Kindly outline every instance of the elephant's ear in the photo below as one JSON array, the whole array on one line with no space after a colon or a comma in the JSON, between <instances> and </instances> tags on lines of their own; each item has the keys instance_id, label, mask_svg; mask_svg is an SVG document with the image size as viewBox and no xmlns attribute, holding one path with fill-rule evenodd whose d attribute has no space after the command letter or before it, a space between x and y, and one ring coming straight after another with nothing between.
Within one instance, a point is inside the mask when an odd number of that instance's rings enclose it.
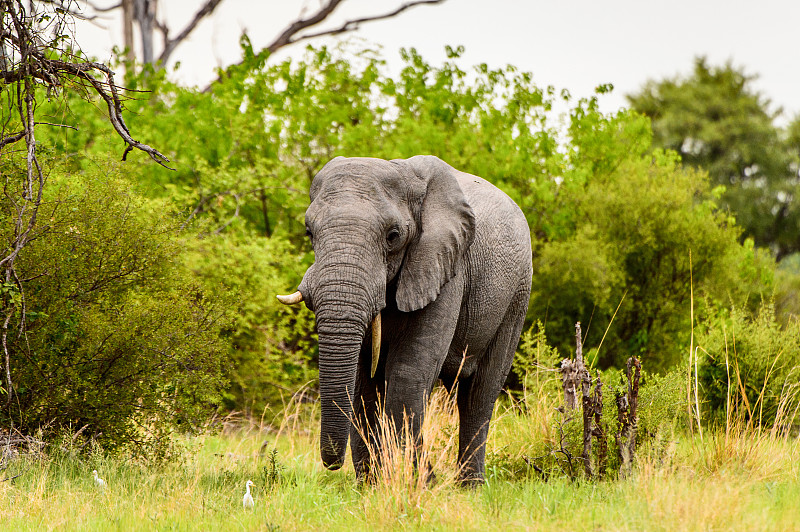
<instances>
[{"instance_id":1,"label":"elephant's ear","mask_svg":"<svg viewBox=\"0 0 800 532\"><path fill-rule=\"evenodd\" d=\"M472 242L475 228L474 213L456 179L456 170L435 156L416 156L404 161L394 161L408 166L418 181L414 186L422 195L411 200L421 204L418 219L420 225L418 237L409 245L399 277L396 295L398 309L405 312L418 310L436 299L443 285L455 275L457 265Z\"/></svg>"}]
</instances>

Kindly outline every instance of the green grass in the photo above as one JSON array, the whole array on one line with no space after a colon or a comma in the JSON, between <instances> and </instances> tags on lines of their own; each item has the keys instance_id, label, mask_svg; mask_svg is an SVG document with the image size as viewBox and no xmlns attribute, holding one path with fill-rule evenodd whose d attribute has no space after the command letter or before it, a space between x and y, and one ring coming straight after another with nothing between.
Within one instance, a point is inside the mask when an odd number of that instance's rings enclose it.
<instances>
[{"instance_id":1,"label":"green grass","mask_svg":"<svg viewBox=\"0 0 800 532\"><path fill-rule=\"evenodd\" d=\"M7 474L23 474L11 482L0 482L0 528L7 530L500 530L791 530L800 528L800 447L796 440L746 429L692 436L674 436L658 452L642 451L631 479L594 482L510 474L503 462L517 450L529 447L542 420L510 409L498 415L490 439L487 486L474 491L455 486L454 412L441 393L426 428L426 447L438 477L433 485L418 482L407 464L394 465L404 472L374 485L359 485L349 464L339 472L325 471L318 457L314 412L294 411L275 432L256 425L245 427L229 424L226 430L185 439L181 460L161 466L99 455L82 456L70 450L69 444L45 457L15 459ZM254 480L255 511L244 511L241 503L247 479ZM91 475L95 468L109 485L104 491L97 488Z\"/></svg>"}]
</instances>

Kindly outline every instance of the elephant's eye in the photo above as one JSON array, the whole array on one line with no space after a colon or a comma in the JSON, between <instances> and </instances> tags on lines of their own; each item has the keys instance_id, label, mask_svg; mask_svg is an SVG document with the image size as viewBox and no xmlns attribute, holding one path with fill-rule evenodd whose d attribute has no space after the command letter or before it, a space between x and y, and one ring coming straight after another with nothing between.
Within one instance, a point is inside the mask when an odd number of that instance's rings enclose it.
<instances>
[{"instance_id":1,"label":"elephant's eye","mask_svg":"<svg viewBox=\"0 0 800 532\"><path fill-rule=\"evenodd\" d=\"M397 241L400 236L400 234L399 230L392 228L387 234L387 241L389 244L393 244Z\"/></svg>"},{"instance_id":2,"label":"elephant's eye","mask_svg":"<svg viewBox=\"0 0 800 532\"><path fill-rule=\"evenodd\" d=\"M306 229L305 236L311 240L313 240L313 236L311 232L307 227Z\"/></svg>"}]
</instances>

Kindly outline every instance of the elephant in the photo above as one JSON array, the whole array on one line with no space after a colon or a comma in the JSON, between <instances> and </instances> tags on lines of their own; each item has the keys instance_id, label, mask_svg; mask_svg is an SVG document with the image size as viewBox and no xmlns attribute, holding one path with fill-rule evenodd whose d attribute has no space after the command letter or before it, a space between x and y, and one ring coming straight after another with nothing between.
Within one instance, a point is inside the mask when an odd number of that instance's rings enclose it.
<instances>
[{"instance_id":1,"label":"elephant","mask_svg":"<svg viewBox=\"0 0 800 532\"><path fill-rule=\"evenodd\" d=\"M381 403L397 428L402 426L404 414L410 417L410 435L419 446L427 399L439 379L451 391L458 382L456 398L459 418L459 481L473 486L484 482L486 439L494 405L509 372L529 303L532 275L531 235L525 216L512 199L485 179L457 170L435 156L419 155L404 159L387 160L363 157L331 159L313 178L304 222L316 257L294 294L277 297L286 304L304 302L315 314L318 337L321 416L320 454L325 467L334 470L344 465L348 437L357 478L370 475L370 447L357 429L356 420L374 432Z\"/></svg>"}]
</instances>

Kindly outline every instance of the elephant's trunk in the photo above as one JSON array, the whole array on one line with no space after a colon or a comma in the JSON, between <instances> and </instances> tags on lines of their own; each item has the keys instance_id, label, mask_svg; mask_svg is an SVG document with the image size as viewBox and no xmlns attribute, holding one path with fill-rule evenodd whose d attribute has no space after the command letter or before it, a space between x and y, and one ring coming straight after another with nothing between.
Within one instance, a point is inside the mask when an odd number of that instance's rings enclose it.
<instances>
[{"instance_id":1,"label":"elephant's trunk","mask_svg":"<svg viewBox=\"0 0 800 532\"><path fill-rule=\"evenodd\" d=\"M382 231L373 227L365 207L363 217L354 217L349 208L343 211L327 212L325 218L333 221L326 225L318 221L314 238L316 262L306 273L299 289L306 304L315 312L319 344L319 364L321 419L320 450L324 465L330 469L337 469L343 465L351 424L357 373L361 352L369 325L385 305L387 275L385 255L378 244ZM322 220L322 215L317 215L317 220Z\"/></svg>"},{"instance_id":2,"label":"elephant's trunk","mask_svg":"<svg viewBox=\"0 0 800 532\"><path fill-rule=\"evenodd\" d=\"M319 358L321 417L320 451L323 462L328 469L338 469L344 462L352 415L357 371L361 349L370 323L383 306L385 286L381 292L374 280L346 281L342 279L326 279L322 276L318 290L314 290L314 302L319 342Z\"/></svg>"},{"instance_id":3,"label":"elephant's trunk","mask_svg":"<svg viewBox=\"0 0 800 532\"><path fill-rule=\"evenodd\" d=\"M320 452L324 465L330 469L337 469L343 465L349 432L350 422L352 415L356 370L366 327L363 323L338 320L330 322L320 315L318 310L319 359L321 414Z\"/></svg>"}]
</instances>

